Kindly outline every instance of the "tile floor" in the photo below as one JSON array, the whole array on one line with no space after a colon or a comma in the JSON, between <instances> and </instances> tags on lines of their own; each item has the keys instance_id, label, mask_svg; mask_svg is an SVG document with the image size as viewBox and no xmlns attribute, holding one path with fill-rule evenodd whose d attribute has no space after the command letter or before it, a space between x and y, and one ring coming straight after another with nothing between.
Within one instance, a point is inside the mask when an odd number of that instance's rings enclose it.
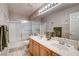
<instances>
[{"instance_id":1,"label":"tile floor","mask_svg":"<svg viewBox=\"0 0 79 59\"><path fill-rule=\"evenodd\" d=\"M6 47L1 53L0 51L0 56L31 56L28 51L28 48L29 40L27 41L28 40L24 41L20 41L15 43L9 43L8 47Z\"/></svg>"},{"instance_id":2,"label":"tile floor","mask_svg":"<svg viewBox=\"0 0 79 59\"><path fill-rule=\"evenodd\" d=\"M29 50L25 50L21 49L23 50L18 50L11 52L9 52L8 56L30 56L29 52L27 51Z\"/></svg>"},{"instance_id":3,"label":"tile floor","mask_svg":"<svg viewBox=\"0 0 79 59\"><path fill-rule=\"evenodd\" d=\"M3 51L1 56L31 56L29 52L28 53L28 48L26 47L27 48L23 47L18 47L20 48L8 49L4 51Z\"/></svg>"}]
</instances>

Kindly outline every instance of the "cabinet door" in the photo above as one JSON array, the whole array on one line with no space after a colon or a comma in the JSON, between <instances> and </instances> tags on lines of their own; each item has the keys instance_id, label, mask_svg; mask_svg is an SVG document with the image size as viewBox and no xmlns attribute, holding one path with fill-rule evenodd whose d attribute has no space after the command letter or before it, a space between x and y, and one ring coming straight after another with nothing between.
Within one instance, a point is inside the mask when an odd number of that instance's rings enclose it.
<instances>
[{"instance_id":1,"label":"cabinet door","mask_svg":"<svg viewBox=\"0 0 79 59\"><path fill-rule=\"evenodd\" d=\"M51 56L51 51L47 48L41 45L40 46L40 56Z\"/></svg>"},{"instance_id":2,"label":"cabinet door","mask_svg":"<svg viewBox=\"0 0 79 59\"><path fill-rule=\"evenodd\" d=\"M31 39L30 38L29 46L29 50L30 54L34 53L32 51L32 46L33 42L32 44L33 40Z\"/></svg>"},{"instance_id":3,"label":"cabinet door","mask_svg":"<svg viewBox=\"0 0 79 59\"><path fill-rule=\"evenodd\" d=\"M38 43L35 41L33 41L33 55L35 56L39 56L39 43Z\"/></svg>"},{"instance_id":4,"label":"cabinet door","mask_svg":"<svg viewBox=\"0 0 79 59\"><path fill-rule=\"evenodd\" d=\"M52 51L52 56L58 56L60 55Z\"/></svg>"}]
</instances>

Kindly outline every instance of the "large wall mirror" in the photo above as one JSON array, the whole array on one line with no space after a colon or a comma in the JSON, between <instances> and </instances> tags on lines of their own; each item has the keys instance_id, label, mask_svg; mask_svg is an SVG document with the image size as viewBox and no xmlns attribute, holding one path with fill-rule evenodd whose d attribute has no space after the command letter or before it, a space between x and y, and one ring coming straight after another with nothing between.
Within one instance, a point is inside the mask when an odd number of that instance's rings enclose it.
<instances>
[{"instance_id":1,"label":"large wall mirror","mask_svg":"<svg viewBox=\"0 0 79 59\"><path fill-rule=\"evenodd\" d=\"M70 14L70 38L74 40L79 40L79 12L75 12L75 13Z\"/></svg>"}]
</instances>

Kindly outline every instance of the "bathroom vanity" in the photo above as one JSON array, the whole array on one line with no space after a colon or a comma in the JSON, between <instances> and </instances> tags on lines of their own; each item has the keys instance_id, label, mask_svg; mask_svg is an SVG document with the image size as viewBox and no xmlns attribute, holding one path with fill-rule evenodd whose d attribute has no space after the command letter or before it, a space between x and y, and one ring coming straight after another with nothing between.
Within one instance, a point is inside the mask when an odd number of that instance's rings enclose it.
<instances>
[{"instance_id":1,"label":"bathroom vanity","mask_svg":"<svg viewBox=\"0 0 79 59\"><path fill-rule=\"evenodd\" d=\"M29 53L30 51L31 55L36 56L53 56L51 55L55 56L59 56L59 54L58 54L53 51L52 51L43 45L39 43L32 39L30 39L29 48Z\"/></svg>"},{"instance_id":2,"label":"bathroom vanity","mask_svg":"<svg viewBox=\"0 0 79 59\"><path fill-rule=\"evenodd\" d=\"M79 56L79 51L77 50L72 47L60 44L59 43L58 41L52 40L46 40L46 38L41 38L37 36L30 36L29 40L30 38L29 47L29 51L32 56Z\"/></svg>"}]
</instances>

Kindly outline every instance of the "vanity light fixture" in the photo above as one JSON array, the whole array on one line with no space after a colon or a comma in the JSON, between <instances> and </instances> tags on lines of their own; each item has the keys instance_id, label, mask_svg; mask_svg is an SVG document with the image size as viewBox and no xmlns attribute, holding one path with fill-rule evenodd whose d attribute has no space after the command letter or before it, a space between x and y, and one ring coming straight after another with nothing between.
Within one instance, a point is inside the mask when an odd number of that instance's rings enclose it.
<instances>
[{"instance_id":1,"label":"vanity light fixture","mask_svg":"<svg viewBox=\"0 0 79 59\"><path fill-rule=\"evenodd\" d=\"M44 12L53 7L57 5L59 3L50 3L48 4L42 8L37 12L41 13Z\"/></svg>"}]
</instances>

